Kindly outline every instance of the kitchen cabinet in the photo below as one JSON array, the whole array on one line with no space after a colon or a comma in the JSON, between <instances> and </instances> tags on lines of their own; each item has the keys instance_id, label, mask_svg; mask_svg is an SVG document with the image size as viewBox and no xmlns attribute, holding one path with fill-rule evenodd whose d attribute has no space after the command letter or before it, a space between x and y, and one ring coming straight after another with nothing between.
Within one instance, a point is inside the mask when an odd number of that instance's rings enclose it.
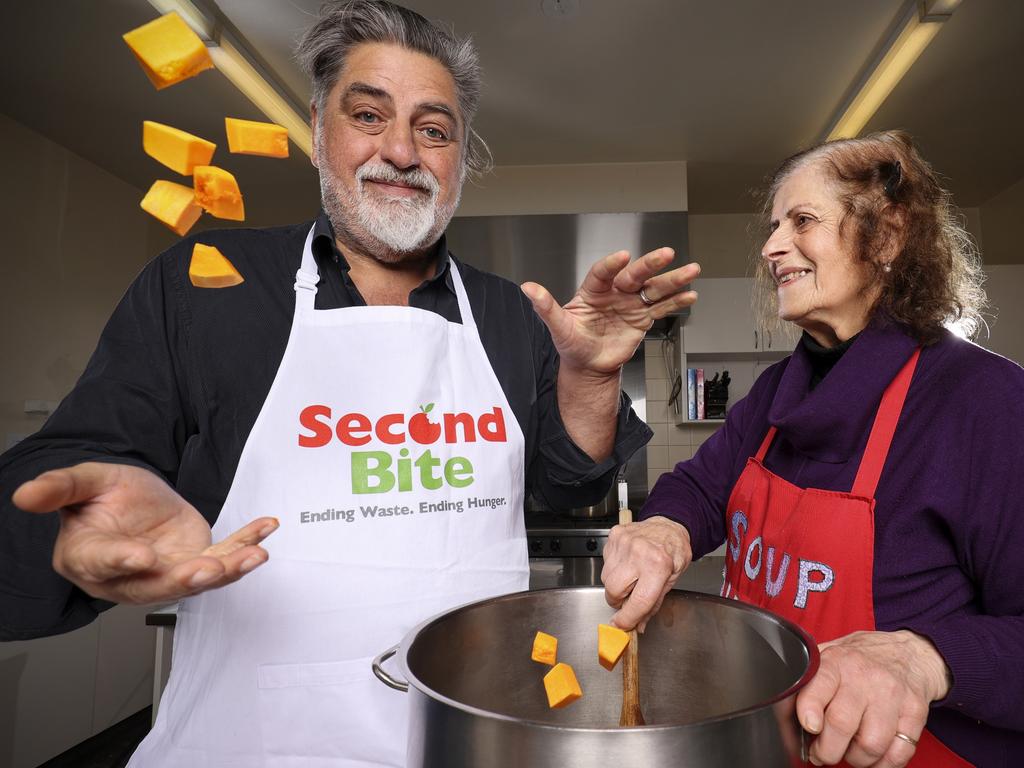
<instances>
[{"instance_id":1,"label":"kitchen cabinet","mask_svg":"<svg viewBox=\"0 0 1024 768\"><path fill-rule=\"evenodd\" d=\"M786 334L770 331L759 324L755 317L752 297L754 282L752 278L697 279L690 287L699 293L698 302L691 309L690 315L684 321L687 354L704 354L792 352L796 342Z\"/></svg>"},{"instance_id":2,"label":"kitchen cabinet","mask_svg":"<svg viewBox=\"0 0 1024 768\"><path fill-rule=\"evenodd\" d=\"M0 721L9 726L0 730L0 766L11 768L32 768L44 763L146 707L150 702L153 650L151 633L143 624L144 606L116 605L86 626L62 634L26 640L0 643Z\"/></svg>"},{"instance_id":3,"label":"kitchen cabinet","mask_svg":"<svg viewBox=\"0 0 1024 768\"><path fill-rule=\"evenodd\" d=\"M756 320L753 304L753 278L719 278L693 281L692 287L700 296L688 316L677 326L675 340L681 388L675 422L680 425L694 423L688 416L686 378L688 368L702 368L706 383L717 373L728 371L730 378L728 408L747 394L757 377L769 366L785 358L795 347L797 335L768 330ZM723 419L703 419L697 421L714 423Z\"/></svg>"}]
</instances>

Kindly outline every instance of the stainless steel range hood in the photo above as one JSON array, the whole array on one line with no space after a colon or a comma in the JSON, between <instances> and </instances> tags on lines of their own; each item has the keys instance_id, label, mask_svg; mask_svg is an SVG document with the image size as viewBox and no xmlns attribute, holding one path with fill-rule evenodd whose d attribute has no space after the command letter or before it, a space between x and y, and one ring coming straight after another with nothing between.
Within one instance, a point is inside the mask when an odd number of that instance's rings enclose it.
<instances>
[{"instance_id":1,"label":"stainless steel range hood","mask_svg":"<svg viewBox=\"0 0 1024 768\"><path fill-rule=\"evenodd\" d=\"M602 257L621 249L628 250L634 258L661 246L673 247L676 252L676 267L689 262L687 212L656 212L651 213L593 214L554 214L470 217L456 217L450 223L447 231L448 247L461 260L519 283L533 281L545 286L561 304L567 302L573 295L592 264ZM687 310L658 322L647 336L661 338L669 331L679 315L689 314Z\"/></svg>"}]
</instances>

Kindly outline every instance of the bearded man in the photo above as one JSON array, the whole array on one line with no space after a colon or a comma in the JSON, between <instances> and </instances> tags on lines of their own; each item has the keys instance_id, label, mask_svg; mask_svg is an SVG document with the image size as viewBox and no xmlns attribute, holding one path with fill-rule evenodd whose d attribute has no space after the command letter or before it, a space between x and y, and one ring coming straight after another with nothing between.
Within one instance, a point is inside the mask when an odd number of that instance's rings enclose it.
<instances>
[{"instance_id":1,"label":"bearded man","mask_svg":"<svg viewBox=\"0 0 1024 768\"><path fill-rule=\"evenodd\" d=\"M207 766L404 766L407 698L371 679L370 659L423 619L461 603L527 588L528 568L523 513L525 487L556 509L590 503L606 494L618 467L651 436L620 391L620 372L655 319L694 301L681 287L696 275L696 265L658 274L673 258L667 247L633 261L622 251L597 262L564 308L536 283L519 287L461 262L449 254L443 235L468 172L485 170L487 153L471 127L480 89L475 49L414 13L381 0L357 0L327 7L298 48L313 85L314 163L320 171L323 211L313 222L277 229L207 232L184 239L152 262L130 288L107 326L85 374L43 429L2 457L3 498L34 515L7 509L0 619L4 639L23 639L81 627L111 602L156 603L180 599L172 672L155 725L129 765L156 768ZM186 274L194 243L217 246L246 278L235 288L212 290L192 286ZM468 495L496 502L457 513Z\"/></svg>"}]
</instances>

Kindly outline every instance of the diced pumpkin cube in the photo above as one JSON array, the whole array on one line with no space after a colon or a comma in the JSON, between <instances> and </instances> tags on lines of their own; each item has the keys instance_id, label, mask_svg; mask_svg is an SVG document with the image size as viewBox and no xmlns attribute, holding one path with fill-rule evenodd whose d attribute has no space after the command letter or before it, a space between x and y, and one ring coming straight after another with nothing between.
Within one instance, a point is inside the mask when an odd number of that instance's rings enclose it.
<instances>
[{"instance_id":1,"label":"diced pumpkin cube","mask_svg":"<svg viewBox=\"0 0 1024 768\"><path fill-rule=\"evenodd\" d=\"M122 35L152 83L159 90L191 77L214 66L204 43L177 13L171 12Z\"/></svg>"},{"instance_id":2,"label":"diced pumpkin cube","mask_svg":"<svg viewBox=\"0 0 1024 768\"><path fill-rule=\"evenodd\" d=\"M543 632L538 631L535 636L531 658L535 661L550 665L556 664L557 650L557 638Z\"/></svg>"},{"instance_id":3,"label":"diced pumpkin cube","mask_svg":"<svg viewBox=\"0 0 1024 768\"><path fill-rule=\"evenodd\" d=\"M217 288L230 287L241 283L245 280L230 261L215 247L195 242L193 249L189 269L189 277L192 284L197 287L208 288Z\"/></svg>"},{"instance_id":4,"label":"diced pumpkin cube","mask_svg":"<svg viewBox=\"0 0 1024 768\"><path fill-rule=\"evenodd\" d=\"M566 706L582 696L582 692L572 667L565 663L558 663L545 675L543 679L550 708L561 708Z\"/></svg>"},{"instance_id":5,"label":"diced pumpkin cube","mask_svg":"<svg viewBox=\"0 0 1024 768\"><path fill-rule=\"evenodd\" d=\"M196 203L193 189L183 185L163 180L156 180L140 203L143 210L155 217L179 235L184 236L202 214L202 208Z\"/></svg>"},{"instance_id":6,"label":"diced pumpkin cube","mask_svg":"<svg viewBox=\"0 0 1024 768\"><path fill-rule=\"evenodd\" d=\"M609 670L613 669L629 643L629 633L610 625L600 624L598 628L598 651L599 661L602 666Z\"/></svg>"},{"instance_id":7,"label":"diced pumpkin cube","mask_svg":"<svg viewBox=\"0 0 1024 768\"><path fill-rule=\"evenodd\" d=\"M230 153L246 154L280 158L288 158L288 132L286 128L273 123L253 121L231 118L225 118L225 126Z\"/></svg>"},{"instance_id":8,"label":"diced pumpkin cube","mask_svg":"<svg viewBox=\"0 0 1024 768\"><path fill-rule=\"evenodd\" d=\"M241 193L233 175L227 171L215 166L196 166L193 170L194 187L196 200L202 208L215 217L240 221L244 221L244 207Z\"/></svg>"},{"instance_id":9,"label":"diced pumpkin cube","mask_svg":"<svg viewBox=\"0 0 1024 768\"><path fill-rule=\"evenodd\" d=\"M143 146L145 153L169 168L183 175L192 175L194 167L209 165L216 148L215 144L192 134L163 124L151 121L143 121Z\"/></svg>"}]
</instances>

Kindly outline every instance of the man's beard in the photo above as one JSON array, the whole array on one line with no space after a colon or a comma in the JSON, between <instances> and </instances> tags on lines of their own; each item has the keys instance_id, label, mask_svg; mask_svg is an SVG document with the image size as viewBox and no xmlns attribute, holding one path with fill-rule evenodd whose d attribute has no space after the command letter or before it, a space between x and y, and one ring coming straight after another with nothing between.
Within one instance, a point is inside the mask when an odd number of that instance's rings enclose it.
<instances>
[{"instance_id":1,"label":"man's beard","mask_svg":"<svg viewBox=\"0 0 1024 768\"><path fill-rule=\"evenodd\" d=\"M322 203L338 238L350 240L369 255L382 262L398 263L411 254L421 252L436 242L452 217L459 201L460 193L450 204L438 206L439 185L435 177L425 169L399 170L390 164L368 161L357 169L351 192L332 170L322 144L317 150L321 159L320 180ZM367 180L402 184L419 189L424 192L407 198L369 192L364 184Z\"/></svg>"}]
</instances>

